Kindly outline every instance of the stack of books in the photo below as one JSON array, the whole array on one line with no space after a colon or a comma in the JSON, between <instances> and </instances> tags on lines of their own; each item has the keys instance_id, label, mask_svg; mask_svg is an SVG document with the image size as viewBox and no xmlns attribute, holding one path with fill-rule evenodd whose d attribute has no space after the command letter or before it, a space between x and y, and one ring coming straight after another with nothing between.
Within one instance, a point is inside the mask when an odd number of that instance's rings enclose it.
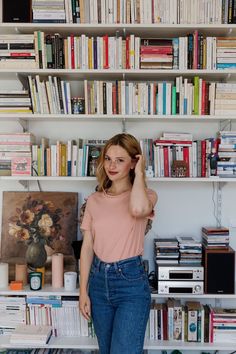
<instances>
[{"instance_id":1,"label":"stack of books","mask_svg":"<svg viewBox=\"0 0 236 354\"><path fill-rule=\"evenodd\" d=\"M216 68L219 69L235 69L236 67L236 41L235 37L230 37L232 38L226 37L218 37L216 40Z\"/></svg>"},{"instance_id":2,"label":"stack of books","mask_svg":"<svg viewBox=\"0 0 236 354\"><path fill-rule=\"evenodd\" d=\"M202 261L202 243L198 241L196 241L193 237L189 236L183 237L185 236L180 236L176 238L179 242L179 250L180 256L179 263L182 264L188 264L201 265Z\"/></svg>"},{"instance_id":3,"label":"stack of books","mask_svg":"<svg viewBox=\"0 0 236 354\"><path fill-rule=\"evenodd\" d=\"M151 38L153 39L141 39L140 56L140 69L173 69L173 50L172 39Z\"/></svg>"},{"instance_id":4,"label":"stack of books","mask_svg":"<svg viewBox=\"0 0 236 354\"><path fill-rule=\"evenodd\" d=\"M24 297L12 296L6 297L8 296L1 296L0 299L0 334L3 335L8 335L12 333L15 329L17 325L26 323L26 302Z\"/></svg>"},{"instance_id":5,"label":"stack of books","mask_svg":"<svg viewBox=\"0 0 236 354\"><path fill-rule=\"evenodd\" d=\"M223 83L217 82L216 85L215 90L214 109L215 115L231 115L231 116L235 114L236 102L236 97L235 99L236 93L236 84L234 83Z\"/></svg>"},{"instance_id":6,"label":"stack of books","mask_svg":"<svg viewBox=\"0 0 236 354\"><path fill-rule=\"evenodd\" d=\"M178 264L179 254L179 250L178 243L177 239L175 237L171 238L158 238L154 239L154 256L156 264Z\"/></svg>"},{"instance_id":7,"label":"stack of books","mask_svg":"<svg viewBox=\"0 0 236 354\"><path fill-rule=\"evenodd\" d=\"M0 54L0 69L8 68L16 68L18 69L23 68L30 69L34 69L38 68L37 53L35 47L35 41L34 34L0 34L0 47L1 45Z\"/></svg>"},{"instance_id":8,"label":"stack of books","mask_svg":"<svg viewBox=\"0 0 236 354\"><path fill-rule=\"evenodd\" d=\"M11 114L17 113L32 113L31 106L31 101L30 96L28 90L0 90L0 114L3 113L13 113Z\"/></svg>"},{"instance_id":9,"label":"stack of books","mask_svg":"<svg viewBox=\"0 0 236 354\"><path fill-rule=\"evenodd\" d=\"M210 315L210 321L209 325L210 333L210 338L209 342L214 343L235 343L236 341L236 309L228 308L211 308Z\"/></svg>"},{"instance_id":10,"label":"stack of books","mask_svg":"<svg viewBox=\"0 0 236 354\"><path fill-rule=\"evenodd\" d=\"M202 241L204 246L208 248L228 248L229 246L229 229L225 227L202 227Z\"/></svg>"},{"instance_id":11,"label":"stack of books","mask_svg":"<svg viewBox=\"0 0 236 354\"><path fill-rule=\"evenodd\" d=\"M0 175L5 176L20 176L24 175L31 176L31 145L34 141L34 136L29 133L10 133L8 134L3 132L0 136Z\"/></svg>"},{"instance_id":12,"label":"stack of books","mask_svg":"<svg viewBox=\"0 0 236 354\"><path fill-rule=\"evenodd\" d=\"M220 143L218 147L218 154L219 160L217 163L217 175L220 177L230 177L228 178L236 177L236 131L220 131L219 135L220 141ZM230 97L230 101L235 103L234 105L228 105L228 107L236 107L236 99L234 101L232 98L234 94L236 97L236 84L234 90L235 93L228 94Z\"/></svg>"},{"instance_id":13,"label":"stack of books","mask_svg":"<svg viewBox=\"0 0 236 354\"><path fill-rule=\"evenodd\" d=\"M16 327L15 331L11 334L10 339L10 343L15 344L40 345L44 345L48 343L52 334L52 328L51 326L35 325L25 325L23 324Z\"/></svg>"},{"instance_id":14,"label":"stack of books","mask_svg":"<svg viewBox=\"0 0 236 354\"><path fill-rule=\"evenodd\" d=\"M37 23L65 23L66 21L65 4L64 0L56 0L58 1L52 0L33 0L32 3L32 22Z\"/></svg>"}]
</instances>

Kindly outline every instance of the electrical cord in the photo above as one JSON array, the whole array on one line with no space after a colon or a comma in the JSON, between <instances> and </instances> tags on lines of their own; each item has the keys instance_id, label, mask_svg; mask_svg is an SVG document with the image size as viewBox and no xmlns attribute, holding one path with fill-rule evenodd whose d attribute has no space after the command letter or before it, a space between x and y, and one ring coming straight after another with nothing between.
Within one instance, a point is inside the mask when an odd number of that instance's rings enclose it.
<instances>
[{"instance_id":1,"label":"electrical cord","mask_svg":"<svg viewBox=\"0 0 236 354\"><path fill-rule=\"evenodd\" d=\"M156 276L155 271L151 271L148 275L148 279L150 288L152 293L156 293L157 291L157 280Z\"/></svg>"}]
</instances>

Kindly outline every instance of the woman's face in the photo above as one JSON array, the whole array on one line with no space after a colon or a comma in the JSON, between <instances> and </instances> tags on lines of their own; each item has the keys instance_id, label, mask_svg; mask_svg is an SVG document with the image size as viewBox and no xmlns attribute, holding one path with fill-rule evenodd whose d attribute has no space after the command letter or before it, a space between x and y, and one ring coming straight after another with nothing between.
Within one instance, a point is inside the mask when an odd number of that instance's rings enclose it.
<instances>
[{"instance_id":1,"label":"woman's face","mask_svg":"<svg viewBox=\"0 0 236 354\"><path fill-rule=\"evenodd\" d=\"M104 168L106 173L108 177L111 181L116 181L129 177L130 168L131 169L135 167L135 163L131 158L125 149L118 145L111 145L106 152L104 160Z\"/></svg>"}]
</instances>

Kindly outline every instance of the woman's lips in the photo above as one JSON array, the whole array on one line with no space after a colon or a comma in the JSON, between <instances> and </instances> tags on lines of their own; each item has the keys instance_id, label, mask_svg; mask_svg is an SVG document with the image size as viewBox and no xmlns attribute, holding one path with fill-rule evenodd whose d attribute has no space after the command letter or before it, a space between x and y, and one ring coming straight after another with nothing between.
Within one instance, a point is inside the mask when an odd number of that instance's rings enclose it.
<instances>
[{"instance_id":1,"label":"woman's lips","mask_svg":"<svg viewBox=\"0 0 236 354\"><path fill-rule=\"evenodd\" d=\"M111 175L115 175L119 172L112 171L109 171L107 172Z\"/></svg>"}]
</instances>

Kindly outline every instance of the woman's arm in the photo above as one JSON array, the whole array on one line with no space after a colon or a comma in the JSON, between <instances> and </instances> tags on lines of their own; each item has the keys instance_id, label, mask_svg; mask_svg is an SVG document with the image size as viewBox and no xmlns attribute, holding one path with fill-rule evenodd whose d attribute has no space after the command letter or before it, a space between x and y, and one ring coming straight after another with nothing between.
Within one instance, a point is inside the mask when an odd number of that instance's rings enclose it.
<instances>
[{"instance_id":1,"label":"woman's arm","mask_svg":"<svg viewBox=\"0 0 236 354\"><path fill-rule=\"evenodd\" d=\"M138 161L135 167L135 177L134 182L132 188L130 200L130 211L132 215L133 216L138 218L141 217L145 217L150 215L157 200L157 196L156 194L156 199L152 203L148 197L145 181L144 158L142 155L137 155Z\"/></svg>"},{"instance_id":2,"label":"woman's arm","mask_svg":"<svg viewBox=\"0 0 236 354\"><path fill-rule=\"evenodd\" d=\"M90 231L85 231L84 234L83 242L81 250L80 259L80 294L79 307L82 314L87 320L89 320L91 313L91 309L90 300L88 296L88 290L87 292L88 284L89 274L94 255L93 246L93 237Z\"/></svg>"}]
</instances>

